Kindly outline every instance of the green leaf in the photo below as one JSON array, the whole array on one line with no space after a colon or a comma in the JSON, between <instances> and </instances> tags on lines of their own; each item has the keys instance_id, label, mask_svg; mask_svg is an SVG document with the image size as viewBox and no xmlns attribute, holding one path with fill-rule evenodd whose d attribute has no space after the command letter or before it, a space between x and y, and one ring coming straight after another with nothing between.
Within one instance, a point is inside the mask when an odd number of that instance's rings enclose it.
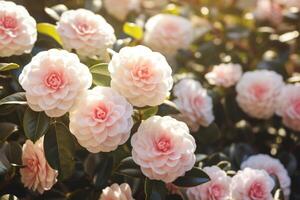
<instances>
[{"instance_id":1,"label":"green leaf","mask_svg":"<svg viewBox=\"0 0 300 200\"><path fill-rule=\"evenodd\" d=\"M14 123L3 122L1 123L0 124L0 144L4 142L5 142L5 141L12 133L17 131L18 130L17 125L13 124Z\"/></svg>"},{"instance_id":2,"label":"green leaf","mask_svg":"<svg viewBox=\"0 0 300 200\"><path fill-rule=\"evenodd\" d=\"M75 145L73 139L73 138L69 130L64 124L60 123L56 123L52 125L51 125L44 137L44 143L45 155L47 160L51 167L58 170L59 172L59 180L63 180L67 178L72 175L74 168L75 163L74 160Z\"/></svg>"},{"instance_id":3,"label":"green leaf","mask_svg":"<svg viewBox=\"0 0 300 200\"><path fill-rule=\"evenodd\" d=\"M55 25L47 23L38 23L37 26L37 31L42 34L46 35L52 38L58 43L62 46L62 42L60 37L58 33Z\"/></svg>"},{"instance_id":4,"label":"green leaf","mask_svg":"<svg viewBox=\"0 0 300 200\"><path fill-rule=\"evenodd\" d=\"M107 184L109 178L111 174L111 171L113 167L113 159L111 156L107 156L105 155L100 162L97 168L96 167L96 172L95 185L98 190L102 190Z\"/></svg>"},{"instance_id":5,"label":"green leaf","mask_svg":"<svg viewBox=\"0 0 300 200\"><path fill-rule=\"evenodd\" d=\"M120 174L131 177L138 178L142 177L143 175L139 166L133 161L132 157L127 157L121 161L119 166L117 170Z\"/></svg>"},{"instance_id":6,"label":"green leaf","mask_svg":"<svg viewBox=\"0 0 300 200\"><path fill-rule=\"evenodd\" d=\"M50 118L46 116L47 115L43 112L35 112L33 111L29 108L27 108L24 114L23 123L24 130L26 137L33 141L34 142L38 140L39 138L45 134L50 124Z\"/></svg>"},{"instance_id":7,"label":"green leaf","mask_svg":"<svg viewBox=\"0 0 300 200\"><path fill-rule=\"evenodd\" d=\"M108 76L110 76L110 74L108 70L108 64L106 63L99 63L101 64L97 64L90 67L90 72L93 74L98 74Z\"/></svg>"},{"instance_id":8,"label":"green leaf","mask_svg":"<svg viewBox=\"0 0 300 200\"><path fill-rule=\"evenodd\" d=\"M134 23L126 22L123 27L123 32L135 39L140 40L143 38L144 33L142 27L141 27Z\"/></svg>"},{"instance_id":9,"label":"green leaf","mask_svg":"<svg viewBox=\"0 0 300 200\"><path fill-rule=\"evenodd\" d=\"M201 127L198 132L194 135L196 138L196 140L200 142L205 144L209 144L213 143L219 139L221 135L220 129L219 128L217 124L213 122L207 127Z\"/></svg>"},{"instance_id":10,"label":"green leaf","mask_svg":"<svg viewBox=\"0 0 300 200\"><path fill-rule=\"evenodd\" d=\"M17 165L21 166L22 164L22 147L16 142L10 142L5 148L5 153L8 160L11 164Z\"/></svg>"},{"instance_id":11,"label":"green leaf","mask_svg":"<svg viewBox=\"0 0 300 200\"><path fill-rule=\"evenodd\" d=\"M6 71L15 69L19 68L19 65L15 63L0 63L0 71Z\"/></svg>"},{"instance_id":12,"label":"green leaf","mask_svg":"<svg viewBox=\"0 0 300 200\"><path fill-rule=\"evenodd\" d=\"M19 93L15 93L4 98L0 100L0 106L4 105L13 104L18 104L22 105L27 104L25 94L25 92L17 92Z\"/></svg>"},{"instance_id":13,"label":"green leaf","mask_svg":"<svg viewBox=\"0 0 300 200\"><path fill-rule=\"evenodd\" d=\"M154 115L158 112L158 106L154 106L156 107L150 107L139 109L141 115L143 120L145 120Z\"/></svg>"},{"instance_id":14,"label":"green leaf","mask_svg":"<svg viewBox=\"0 0 300 200\"><path fill-rule=\"evenodd\" d=\"M161 181L153 180L151 180L147 178L145 180L145 185L144 185L146 200L164 200L166 196L167 192L165 185L166 184Z\"/></svg>"},{"instance_id":15,"label":"green leaf","mask_svg":"<svg viewBox=\"0 0 300 200\"><path fill-rule=\"evenodd\" d=\"M2 196L1 195L0 200L17 200L19 199L15 196L11 194L6 194Z\"/></svg>"},{"instance_id":16,"label":"green leaf","mask_svg":"<svg viewBox=\"0 0 300 200\"><path fill-rule=\"evenodd\" d=\"M176 179L173 183L178 186L181 187L192 187L197 186L199 185L207 182L211 180L210 179L208 175L203 171L200 169L196 167L193 167L192 170L189 171L185 173L185 175Z\"/></svg>"}]
</instances>

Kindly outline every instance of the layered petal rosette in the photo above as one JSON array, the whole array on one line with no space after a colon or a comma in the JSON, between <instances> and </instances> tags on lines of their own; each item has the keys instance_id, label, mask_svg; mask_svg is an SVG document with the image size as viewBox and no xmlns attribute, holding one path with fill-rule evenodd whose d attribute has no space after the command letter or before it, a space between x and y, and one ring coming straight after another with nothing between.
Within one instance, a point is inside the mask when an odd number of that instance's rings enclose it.
<instances>
[{"instance_id":1,"label":"layered petal rosette","mask_svg":"<svg viewBox=\"0 0 300 200\"><path fill-rule=\"evenodd\" d=\"M282 76L273 71L263 70L257 70L253 71L244 73L242 77L236 86L237 95L236 99L238 104L244 112L252 117L260 119L267 119L273 116L276 108L276 99L280 92L284 84Z\"/></svg>"},{"instance_id":2,"label":"layered petal rosette","mask_svg":"<svg viewBox=\"0 0 300 200\"><path fill-rule=\"evenodd\" d=\"M187 19L183 17L174 15L166 14L159 14L152 17L146 22L145 27L145 31L144 44L154 50L160 52L166 56L174 56L179 49L187 49L193 40L193 28L191 22Z\"/></svg>"},{"instance_id":3,"label":"layered petal rosette","mask_svg":"<svg viewBox=\"0 0 300 200\"><path fill-rule=\"evenodd\" d=\"M180 176L184 175L186 171L190 170L195 164L195 153L196 146L194 138L189 134L189 130L186 124L168 116L163 117L157 116L153 116L142 122L137 132L133 135L131 140L133 160L140 166L143 173L150 179L161 180L167 183L170 183Z\"/></svg>"},{"instance_id":4,"label":"layered petal rosette","mask_svg":"<svg viewBox=\"0 0 300 200\"><path fill-rule=\"evenodd\" d=\"M151 51L149 48L142 46L137 46L133 47L123 47L118 54L113 55L112 59L108 67L112 79L111 82L111 87L116 90L132 104L139 107L160 105L165 99L168 96L173 84L172 71L164 56L159 53Z\"/></svg>"},{"instance_id":5,"label":"layered petal rosette","mask_svg":"<svg viewBox=\"0 0 300 200\"><path fill-rule=\"evenodd\" d=\"M78 94L90 87L92 83L92 76L87 66L81 63L76 54L70 53L64 50L51 49L47 51L41 52L34 56L31 62L25 66L19 77L19 82L24 90L26 91L26 96L28 104L33 111L45 111L48 116L53 117L60 117L70 110L73 105Z\"/></svg>"},{"instance_id":6,"label":"layered petal rosette","mask_svg":"<svg viewBox=\"0 0 300 200\"><path fill-rule=\"evenodd\" d=\"M58 174L56 170L52 169L47 162L44 154L43 141L43 136L35 143L27 139L24 145L23 144L22 162L25 167L20 169L21 181L24 185L26 187L34 191L37 191L42 194L45 190L50 190L55 183L56 183L57 179L56 179Z\"/></svg>"},{"instance_id":7,"label":"layered petal rosette","mask_svg":"<svg viewBox=\"0 0 300 200\"><path fill-rule=\"evenodd\" d=\"M89 57L98 56L103 59L107 57L107 48L111 48L116 40L113 27L109 24L106 21L103 17L85 9L79 9L75 10L70 10L63 13L57 25L57 30L63 42L63 46L66 50L70 51L74 49L79 56L85 57Z\"/></svg>"},{"instance_id":8,"label":"layered petal rosette","mask_svg":"<svg viewBox=\"0 0 300 200\"><path fill-rule=\"evenodd\" d=\"M109 152L115 150L119 145L123 144L128 140L133 123L131 116L133 112L133 107L127 102L125 98L111 88L98 86L82 94L79 98L76 104L70 112L70 125L69 125L71 133L76 137L80 145L84 147L89 151L93 153L104 152Z\"/></svg>"},{"instance_id":9,"label":"layered petal rosette","mask_svg":"<svg viewBox=\"0 0 300 200\"><path fill-rule=\"evenodd\" d=\"M24 7L20 5L16 5L16 4L10 1L4 1L0 0L0 57L8 57L14 55L20 55L24 53L30 53L37 38L37 34L36 23L35 19L30 16L28 12Z\"/></svg>"},{"instance_id":10,"label":"layered petal rosette","mask_svg":"<svg viewBox=\"0 0 300 200\"><path fill-rule=\"evenodd\" d=\"M246 168L241 171L237 171L239 172L232 178L231 190L232 194L232 199L235 200L273 200L272 189L274 188L275 184L274 180L263 170L252 169L250 168Z\"/></svg>"},{"instance_id":11,"label":"layered petal rosette","mask_svg":"<svg viewBox=\"0 0 300 200\"><path fill-rule=\"evenodd\" d=\"M110 186L102 190L102 193L99 199L100 200L134 200L134 197L133 199L131 189L130 186L126 183L122 183L124 184L119 185L115 183Z\"/></svg>"},{"instance_id":12,"label":"layered petal rosette","mask_svg":"<svg viewBox=\"0 0 300 200\"><path fill-rule=\"evenodd\" d=\"M241 164L241 169L248 168L256 169L265 170L269 175L276 176L279 182L281 188L287 200L290 193L290 190L291 180L289 176L287 171L281 162L277 159L273 158L268 155L262 154L257 154L259 155L255 155L251 156L245 161Z\"/></svg>"},{"instance_id":13,"label":"layered petal rosette","mask_svg":"<svg viewBox=\"0 0 300 200\"><path fill-rule=\"evenodd\" d=\"M187 195L189 199L190 200L226 200L230 199L230 190L231 178L227 176L226 172L222 170L218 167L217 166L213 166L211 167L205 167L204 166L203 171L207 173L210 178L210 181L201 185L194 187L188 188L187 191Z\"/></svg>"}]
</instances>

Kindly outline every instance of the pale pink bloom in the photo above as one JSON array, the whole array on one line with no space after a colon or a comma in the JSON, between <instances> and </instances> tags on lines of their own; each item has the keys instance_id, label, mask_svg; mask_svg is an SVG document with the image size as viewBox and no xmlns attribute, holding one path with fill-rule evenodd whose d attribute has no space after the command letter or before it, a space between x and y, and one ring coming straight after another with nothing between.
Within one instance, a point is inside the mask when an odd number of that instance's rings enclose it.
<instances>
[{"instance_id":1,"label":"pale pink bloom","mask_svg":"<svg viewBox=\"0 0 300 200\"><path fill-rule=\"evenodd\" d=\"M275 183L273 179L263 170L252 169L250 168L246 168L241 171L237 171L239 172L232 178L231 191L232 199L235 200L273 200L273 197L271 192L275 185Z\"/></svg>"},{"instance_id":2,"label":"pale pink bloom","mask_svg":"<svg viewBox=\"0 0 300 200\"><path fill-rule=\"evenodd\" d=\"M284 85L282 76L273 71L263 70L258 70L244 73L242 77L236 86L237 96L236 98L237 102L243 111L252 117L260 119L267 119L273 116L276 108L276 99Z\"/></svg>"},{"instance_id":3,"label":"pale pink bloom","mask_svg":"<svg viewBox=\"0 0 300 200\"><path fill-rule=\"evenodd\" d=\"M128 140L133 123L131 116L133 112L133 108L124 98L111 88L98 86L82 94L70 112L69 119L70 117L70 125L69 125L71 133L76 137L80 145L84 147L89 151L93 153L104 152L109 152L115 150L119 145L123 144Z\"/></svg>"},{"instance_id":4,"label":"pale pink bloom","mask_svg":"<svg viewBox=\"0 0 300 200\"><path fill-rule=\"evenodd\" d=\"M90 87L92 83L92 76L87 66L81 63L76 54L70 53L64 50L51 49L51 50L41 52L34 56L31 62L25 66L19 77L19 81L22 87L26 92L26 96L28 104L33 111L45 111L48 116L53 117L58 117L63 115L71 109L78 94Z\"/></svg>"},{"instance_id":5,"label":"pale pink bloom","mask_svg":"<svg viewBox=\"0 0 300 200\"><path fill-rule=\"evenodd\" d=\"M14 55L20 55L24 53L30 53L32 49L37 38L37 34L36 23L35 19L31 17L26 9L22 6L9 1L0 1L0 57L8 57Z\"/></svg>"},{"instance_id":6,"label":"pale pink bloom","mask_svg":"<svg viewBox=\"0 0 300 200\"><path fill-rule=\"evenodd\" d=\"M281 187L284 194L287 199L290 194L290 190L291 180L289 176L287 171L281 162L277 159L273 158L268 155L262 154L257 154L259 155L255 155L251 156L245 161L241 164L241 168L243 169L248 167L249 168L265 170L269 175L275 176L277 177Z\"/></svg>"},{"instance_id":7,"label":"pale pink bloom","mask_svg":"<svg viewBox=\"0 0 300 200\"><path fill-rule=\"evenodd\" d=\"M281 23L283 19L282 9L280 5L275 1L271 0L257 0L256 7L254 14L255 18L260 21L268 21L274 25L277 25Z\"/></svg>"},{"instance_id":8,"label":"pale pink bloom","mask_svg":"<svg viewBox=\"0 0 300 200\"><path fill-rule=\"evenodd\" d=\"M130 12L135 11L137 12L140 11L141 3L142 0L105 0L103 1L105 9L108 13L117 19L121 21L124 21L127 17Z\"/></svg>"},{"instance_id":9,"label":"pale pink bloom","mask_svg":"<svg viewBox=\"0 0 300 200\"><path fill-rule=\"evenodd\" d=\"M212 99L207 93L206 89L203 88L200 83L192 79L181 79L174 87L174 96L177 98L173 101L177 106L179 110L186 119L185 121L190 127L194 127L193 130L198 130L194 126L196 124L201 125L206 127L210 125L214 120Z\"/></svg>"},{"instance_id":10,"label":"pale pink bloom","mask_svg":"<svg viewBox=\"0 0 300 200\"><path fill-rule=\"evenodd\" d=\"M242 74L242 69L240 65L238 64L228 63L230 64L223 64L222 62L222 64L214 66L212 71L206 74L205 77L210 84L213 85L222 86L228 88L226 87L230 87L236 84L237 81L241 78Z\"/></svg>"},{"instance_id":11,"label":"pale pink bloom","mask_svg":"<svg viewBox=\"0 0 300 200\"><path fill-rule=\"evenodd\" d=\"M281 91L281 93L277 99L277 103L276 114L282 117L283 119L283 123L288 127L296 131L300 131L300 84L293 85L289 84L288 83Z\"/></svg>"},{"instance_id":12,"label":"pale pink bloom","mask_svg":"<svg viewBox=\"0 0 300 200\"><path fill-rule=\"evenodd\" d=\"M213 166L211 167L207 167L203 168L203 171L207 173L211 180L208 182L195 187L188 188L187 191L187 195L189 199L190 200L226 200L230 199L230 189L231 177L227 176L226 172L222 170L218 167L217 166Z\"/></svg>"},{"instance_id":13,"label":"pale pink bloom","mask_svg":"<svg viewBox=\"0 0 300 200\"><path fill-rule=\"evenodd\" d=\"M144 44L149 47L155 51L158 51L162 53L166 56L174 56L179 49L187 49L193 40L193 30L192 23L187 19L183 17L174 15L166 14L159 14L152 17L146 22L145 27L145 31Z\"/></svg>"},{"instance_id":14,"label":"pale pink bloom","mask_svg":"<svg viewBox=\"0 0 300 200\"><path fill-rule=\"evenodd\" d=\"M99 199L100 200L134 200L134 198L132 196L131 188L130 187L127 183L122 183L124 184L119 185L115 183L110 186L111 187L106 187L106 188L102 190L102 193Z\"/></svg>"},{"instance_id":15,"label":"pale pink bloom","mask_svg":"<svg viewBox=\"0 0 300 200\"><path fill-rule=\"evenodd\" d=\"M153 106L160 105L165 99L168 96L173 84L172 71L164 56L157 52L153 52L148 48L144 46L137 46L133 47L125 47L121 49L119 53L114 54L108 68L111 75L111 87L119 92L123 96L128 99L129 102L135 106L141 107L146 106Z\"/></svg>"},{"instance_id":16,"label":"pale pink bloom","mask_svg":"<svg viewBox=\"0 0 300 200\"><path fill-rule=\"evenodd\" d=\"M58 174L56 170L52 169L47 162L44 154L43 141L43 136L34 145L31 140L26 140L25 144L23 145L22 162L25 167L20 169L21 181L24 185L26 187L34 191L37 191L42 194L46 190L50 190L52 186L56 183L57 179L56 178Z\"/></svg>"},{"instance_id":17,"label":"pale pink bloom","mask_svg":"<svg viewBox=\"0 0 300 200\"><path fill-rule=\"evenodd\" d=\"M57 25L57 30L63 42L63 47L70 52L73 48L78 54L83 57L89 57L98 56L101 58L105 58L107 53L107 48L111 48L116 40L113 27L109 24L106 21L102 16L95 14L89 10L82 9L70 10L63 13Z\"/></svg>"},{"instance_id":18,"label":"pale pink bloom","mask_svg":"<svg viewBox=\"0 0 300 200\"><path fill-rule=\"evenodd\" d=\"M184 175L186 171L190 170L195 164L195 153L196 146L194 138L189 134L189 130L186 124L168 116L163 117L157 116L153 116L142 122L137 132L133 135L131 140L133 160L140 166L144 175L151 179L157 180L161 180L167 183L173 182L177 178Z\"/></svg>"}]
</instances>

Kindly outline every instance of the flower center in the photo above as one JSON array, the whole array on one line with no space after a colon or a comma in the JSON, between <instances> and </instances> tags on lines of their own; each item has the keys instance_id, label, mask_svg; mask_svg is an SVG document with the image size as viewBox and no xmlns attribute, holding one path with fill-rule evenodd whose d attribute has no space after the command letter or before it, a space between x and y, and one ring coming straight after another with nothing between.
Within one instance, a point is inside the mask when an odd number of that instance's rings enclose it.
<instances>
[{"instance_id":1,"label":"flower center","mask_svg":"<svg viewBox=\"0 0 300 200\"><path fill-rule=\"evenodd\" d=\"M258 183L255 183L251 185L249 192L249 197L254 200L263 198L264 196L264 189L262 184Z\"/></svg>"},{"instance_id":2,"label":"flower center","mask_svg":"<svg viewBox=\"0 0 300 200\"><path fill-rule=\"evenodd\" d=\"M0 19L0 26L4 27L6 29L15 29L17 26L17 20L14 18L10 16L6 16Z\"/></svg>"},{"instance_id":3,"label":"flower center","mask_svg":"<svg viewBox=\"0 0 300 200\"><path fill-rule=\"evenodd\" d=\"M139 80L145 80L149 79L152 75L152 73L148 66L146 65L142 65L144 66L140 66L133 68L132 73L133 78Z\"/></svg>"},{"instance_id":4,"label":"flower center","mask_svg":"<svg viewBox=\"0 0 300 200\"><path fill-rule=\"evenodd\" d=\"M262 99L264 95L265 95L268 90L268 89L265 85L261 84L256 84L252 86L251 89L252 92L254 96L258 99Z\"/></svg>"},{"instance_id":5,"label":"flower center","mask_svg":"<svg viewBox=\"0 0 300 200\"><path fill-rule=\"evenodd\" d=\"M47 87L51 89L56 90L60 89L64 84L64 82L63 78L60 73L56 72L52 72L50 73L45 77L44 82Z\"/></svg>"},{"instance_id":6,"label":"flower center","mask_svg":"<svg viewBox=\"0 0 300 200\"><path fill-rule=\"evenodd\" d=\"M93 115L93 119L98 122L103 122L108 118L108 114L109 110L107 106L103 103L101 101L101 104L100 102L96 108L94 108Z\"/></svg>"},{"instance_id":7,"label":"flower center","mask_svg":"<svg viewBox=\"0 0 300 200\"><path fill-rule=\"evenodd\" d=\"M38 159L30 158L32 159L27 159L26 163L26 167L30 169L30 170L35 172L39 169L38 168L37 166L39 165Z\"/></svg>"},{"instance_id":8,"label":"flower center","mask_svg":"<svg viewBox=\"0 0 300 200\"><path fill-rule=\"evenodd\" d=\"M211 197L215 197L216 198L221 197L222 193L222 190L220 186L218 185L213 185L213 186L209 188L209 192Z\"/></svg>"},{"instance_id":9,"label":"flower center","mask_svg":"<svg viewBox=\"0 0 300 200\"><path fill-rule=\"evenodd\" d=\"M299 99L295 101L294 106L294 110L295 108L296 113L300 115L300 99Z\"/></svg>"},{"instance_id":10,"label":"flower center","mask_svg":"<svg viewBox=\"0 0 300 200\"><path fill-rule=\"evenodd\" d=\"M169 138L164 137L160 138L157 142L156 140L156 147L157 151L162 152L166 152L171 149L171 142Z\"/></svg>"},{"instance_id":11,"label":"flower center","mask_svg":"<svg viewBox=\"0 0 300 200\"><path fill-rule=\"evenodd\" d=\"M202 103L203 105L203 100L201 96L198 96L194 98L193 101L194 105L198 106L196 107L201 107Z\"/></svg>"}]
</instances>

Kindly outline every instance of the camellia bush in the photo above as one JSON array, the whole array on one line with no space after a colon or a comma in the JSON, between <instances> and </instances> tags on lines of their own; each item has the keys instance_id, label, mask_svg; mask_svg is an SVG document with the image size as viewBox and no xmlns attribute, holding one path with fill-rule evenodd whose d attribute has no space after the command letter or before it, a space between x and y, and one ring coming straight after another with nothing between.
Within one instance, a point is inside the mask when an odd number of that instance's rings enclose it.
<instances>
[{"instance_id":1,"label":"camellia bush","mask_svg":"<svg viewBox=\"0 0 300 200\"><path fill-rule=\"evenodd\" d=\"M300 198L300 0L101 0L54 0L40 1L26 0L6 1L0 0L0 199L87 200L248 200L296 200Z\"/></svg>"}]
</instances>

